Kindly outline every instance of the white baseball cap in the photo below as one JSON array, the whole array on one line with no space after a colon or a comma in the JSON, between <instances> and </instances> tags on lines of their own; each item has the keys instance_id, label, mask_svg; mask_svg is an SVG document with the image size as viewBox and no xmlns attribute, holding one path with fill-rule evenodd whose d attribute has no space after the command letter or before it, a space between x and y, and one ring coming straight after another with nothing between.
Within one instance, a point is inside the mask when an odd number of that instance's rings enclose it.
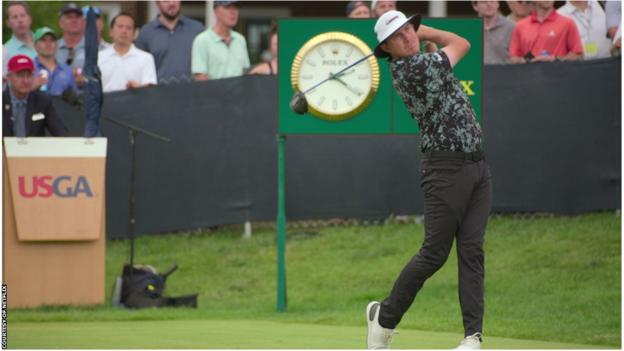
<instances>
[{"instance_id":1,"label":"white baseball cap","mask_svg":"<svg viewBox=\"0 0 624 351\"><path fill-rule=\"evenodd\" d=\"M417 31L420 24L421 19L420 15L417 14L408 18L400 11L393 10L385 13L378 19L374 28L378 40L378 44L374 51L376 57L381 58L387 57L390 55L381 49L381 45L392 35L406 24L410 23L414 26L414 30Z\"/></svg>"}]
</instances>

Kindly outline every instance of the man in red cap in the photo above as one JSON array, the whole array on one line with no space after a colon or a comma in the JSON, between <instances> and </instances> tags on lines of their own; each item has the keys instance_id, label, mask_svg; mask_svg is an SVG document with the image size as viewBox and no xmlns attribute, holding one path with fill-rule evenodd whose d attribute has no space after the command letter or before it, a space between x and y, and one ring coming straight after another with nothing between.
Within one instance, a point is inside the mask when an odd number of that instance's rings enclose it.
<instances>
[{"instance_id":1,"label":"man in red cap","mask_svg":"<svg viewBox=\"0 0 624 351\"><path fill-rule=\"evenodd\" d=\"M9 60L7 80L9 84L3 93L3 136L14 136L22 138L33 136L45 136L46 128L52 136L68 136L68 131L63 122L56 113L51 100L47 95L32 90L34 66L32 59L25 55L16 55Z\"/></svg>"}]
</instances>

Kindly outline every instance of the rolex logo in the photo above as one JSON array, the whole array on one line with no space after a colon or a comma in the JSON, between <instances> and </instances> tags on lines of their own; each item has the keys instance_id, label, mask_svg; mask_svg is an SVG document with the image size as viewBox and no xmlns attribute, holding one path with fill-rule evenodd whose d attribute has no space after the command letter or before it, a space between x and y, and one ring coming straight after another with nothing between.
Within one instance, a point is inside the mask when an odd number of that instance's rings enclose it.
<instances>
[{"instance_id":1,"label":"rolex logo","mask_svg":"<svg viewBox=\"0 0 624 351\"><path fill-rule=\"evenodd\" d=\"M339 51L340 50L336 47L333 47L331 51L333 55L338 55Z\"/></svg>"}]
</instances>

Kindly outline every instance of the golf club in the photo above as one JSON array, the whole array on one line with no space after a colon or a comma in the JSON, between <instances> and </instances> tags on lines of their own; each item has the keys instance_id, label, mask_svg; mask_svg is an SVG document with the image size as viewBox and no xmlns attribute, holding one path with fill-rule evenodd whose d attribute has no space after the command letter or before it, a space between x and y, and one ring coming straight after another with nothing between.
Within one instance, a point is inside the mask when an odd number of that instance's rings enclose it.
<instances>
[{"instance_id":1,"label":"golf club","mask_svg":"<svg viewBox=\"0 0 624 351\"><path fill-rule=\"evenodd\" d=\"M305 114L308 110L308 104L305 95L327 81L340 77L344 72L353 67L359 64L374 55L374 53L370 53L362 58L347 66L342 69L336 73L332 74L327 78L318 83L313 86L302 92L298 92L294 95L289 104L292 111L298 114Z\"/></svg>"}]
</instances>

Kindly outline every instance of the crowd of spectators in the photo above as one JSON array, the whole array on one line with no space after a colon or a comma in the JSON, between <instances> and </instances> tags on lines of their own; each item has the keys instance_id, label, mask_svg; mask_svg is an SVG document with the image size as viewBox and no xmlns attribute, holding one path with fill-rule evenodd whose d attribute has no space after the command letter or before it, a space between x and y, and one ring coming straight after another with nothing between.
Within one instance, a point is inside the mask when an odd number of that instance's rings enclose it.
<instances>
[{"instance_id":1,"label":"crowd of spectators","mask_svg":"<svg viewBox=\"0 0 624 351\"><path fill-rule=\"evenodd\" d=\"M483 18L484 44L484 64L493 64L543 62L561 60L585 60L619 55L622 41L620 25L621 15L621 2L617 0L608 0L602 4L595 0L568 1L558 9L554 8L555 1L506 1L509 11L509 16L502 16L500 1L472 1L472 6L477 15ZM346 15L351 18L374 18L397 8L397 2L388 0L373 0L372 2L362 1L352 1L347 4Z\"/></svg>"},{"instance_id":2,"label":"crowd of spectators","mask_svg":"<svg viewBox=\"0 0 624 351\"><path fill-rule=\"evenodd\" d=\"M604 8L597 0L583 0L579 1L568 1L557 10L554 6L555 1L506 1L510 13L506 17L502 15L500 1L472 1L473 10L483 19L484 37L484 64L492 64L542 62L560 60L575 60L601 58L619 54L621 45L621 32L620 28L621 12L621 2L614 0L605 1ZM346 7L346 16L352 18L375 18L390 10L397 9L397 2L388 0L375 0L371 2L363 1L350 1Z\"/></svg>"},{"instance_id":3,"label":"crowd of spectators","mask_svg":"<svg viewBox=\"0 0 624 351\"><path fill-rule=\"evenodd\" d=\"M278 36L274 25L269 35L269 55L266 61L251 67L245 36L234 30L239 21L239 4L235 1L213 1L216 22L208 29L199 22L180 14L181 1L156 1L160 15L138 30L134 16L122 12L110 20L109 32L113 43L104 42L101 33L105 25L100 8L92 7L95 16L99 47L98 65L102 73L103 91L109 92L173 82L227 78L248 74L276 75L278 70L277 58ZM509 16L503 16L500 1L472 1L473 10L483 19L484 39L484 64L495 64L603 58L620 53L621 41L621 1L601 2L594 0L579 1L568 1L558 9L554 9L554 1L506 1L509 11ZM8 60L17 55L24 55L32 59L34 68L33 88L54 96L61 95L67 91L79 93L85 82L82 70L85 60L85 34L87 6L81 8L75 3L65 3L58 13L59 34L47 26L31 32L32 20L27 2L11 2L6 6L7 20L12 36L3 46L3 72L7 72ZM352 1L346 5L346 16L352 18L376 18L388 11L397 9L398 1L388 0Z\"/></svg>"},{"instance_id":4,"label":"crowd of spectators","mask_svg":"<svg viewBox=\"0 0 624 351\"><path fill-rule=\"evenodd\" d=\"M492 7L498 7L498 1L473 1L473 8L484 20L485 64L546 62L561 60L576 60L602 58L620 53L621 35L616 35L617 27L609 36L607 16L601 4L594 0L582 0L580 1L568 1L557 10L554 6L555 1L507 1L510 9L509 22L502 21L500 13L491 11ZM621 8L612 8L612 4L620 1L607 1L605 7L607 12L619 12Z\"/></svg>"},{"instance_id":5,"label":"crowd of spectators","mask_svg":"<svg viewBox=\"0 0 624 351\"><path fill-rule=\"evenodd\" d=\"M98 65L102 74L103 92L110 92L136 88L163 83L215 79L239 76L250 70L250 61L245 37L232 29L238 24L239 6L236 1L213 1L216 24L207 29L199 22L180 14L181 1L156 1L160 15L138 30L135 17L123 11L110 20L109 33L113 43L104 42L101 34L105 25L100 8L91 7L96 18L97 37L99 42ZM85 62L85 35L88 6L81 8L75 3L65 3L59 11L58 24L62 31L58 34L48 27L43 27L31 32L32 20L28 3L16 1L6 5L7 23L12 32L11 39L3 45L3 80L7 81L8 63L11 58L21 54L33 59L33 89L55 96L60 96L68 91L79 93L86 80L81 71ZM277 74L277 30L274 29L270 39L272 56L269 61L251 69L251 74Z\"/></svg>"}]
</instances>

